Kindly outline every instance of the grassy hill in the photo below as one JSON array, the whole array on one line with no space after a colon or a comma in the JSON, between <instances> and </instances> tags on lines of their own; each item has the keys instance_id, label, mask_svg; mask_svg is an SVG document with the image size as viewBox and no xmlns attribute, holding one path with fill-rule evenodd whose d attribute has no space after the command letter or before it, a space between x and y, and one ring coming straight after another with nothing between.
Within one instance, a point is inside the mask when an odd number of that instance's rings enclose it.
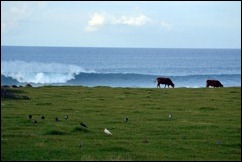
<instances>
[{"instance_id":1,"label":"grassy hill","mask_svg":"<svg viewBox=\"0 0 242 162\"><path fill-rule=\"evenodd\" d=\"M135 160L139 161L144 160L230 160L241 161L241 87L221 88L169 88L164 89L148 88L121 88L99 87L57 86L58 87L46 86L45 87L29 88L20 88L14 92L18 95L26 96L23 99L20 97L13 99L1 98L1 160L64 160L68 161L75 160ZM114 135L108 136L103 131L105 127ZM80 122L85 123L89 128L80 127ZM63 119L66 114L69 118L67 120ZM32 114L33 118L29 119L29 114ZM43 114L46 119L40 119ZM123 121L127 116L128 122ZM55 121L56 117L60 121ZM35 119L37 123L33 122Z\"/></svg>"}]
</instances>

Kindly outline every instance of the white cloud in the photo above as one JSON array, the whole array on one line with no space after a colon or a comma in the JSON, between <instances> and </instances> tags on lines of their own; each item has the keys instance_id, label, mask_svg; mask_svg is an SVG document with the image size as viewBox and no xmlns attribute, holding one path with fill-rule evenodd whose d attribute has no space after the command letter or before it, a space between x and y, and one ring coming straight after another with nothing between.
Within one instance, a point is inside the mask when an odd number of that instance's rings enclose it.
<instances>
[{"instance_id":1,"label":"white cloud","mask_svg":"<svg viewBox=\"0 0 242 162\"><path fill-rule=\"evenodd\" d=\"M104 24L104 16L101 14L95 13L92 17L90 21L89 19L88 25L93 26L100 26Z\"/></svg>"},{"instance_id":2,"label":"white cloud","mask_svg":"<svg viewBox=\"0 0 242 162\"><path fill-rule=\"evenodd\" d=\"M104 12L97 12L93 13L88 21L86 27L85 25L84 31L89 32L93 32L98 30L104 26L107 25L124 25L129 26L138 27L146 25L151 24L158 27L159 28L161 28L167 31L171 31L172 29L172 24L169 23L164 21L155 20L143 14L138 15L134 16L133 15L129 16L125 15L118 16L112 15L108 13Z\"/></svg>"},{"instance_id":3,"label":"white cloud","mask_svg":"<svg viewBox=\"0 0 242 162\"><path fill-rule=\"evenodd\" d=\"M128 16L124 15L120 16L114 16L110 14L103 12L95 12L90 18L87 24L87 25L84 29L85 31L90 32L96 31L105 25L121 25L136 26L142 26L152 22L152 19L147 16L142 14L137 16Z\"/></svg>"},{"instance_id":4,"label":"white cloud","mask_svg":"<svg viewBox=\"0 0 242 162\"><path fill-rule=\"evenodd\" d=\"M88 24L85 28L85 31L90 32L98 30L98 28L99 28L104 25L105 19L105 17L103 13L94 13L91 17L89 21L88 20Z\"/></svg>"},{"instance_id":5,"label":"white cloud","mask_svg":"<svg viewBox=\"0 0 242 162\"><path fill-rule=\"evenodd\" d=\"M123 16L114 18L112 21L113 24L120 24L134 26L141 26L151 22L152 20L152 19L144 15L141 15L137 16Z\"/></svg>"}]
</instances>

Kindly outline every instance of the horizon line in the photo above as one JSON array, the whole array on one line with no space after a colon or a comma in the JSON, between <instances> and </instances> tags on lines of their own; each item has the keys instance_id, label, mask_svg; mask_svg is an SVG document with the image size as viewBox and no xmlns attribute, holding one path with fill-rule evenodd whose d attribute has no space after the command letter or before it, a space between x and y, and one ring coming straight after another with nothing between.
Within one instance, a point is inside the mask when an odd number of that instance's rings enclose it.
<instances>
[{"instance_id":1,"label":"horizon line","mask_svg":"<svg viewBox=\"0 0 242 162\"><path fill-rule=\"evenodd\" d=\"M59 48L131 48L140 49L138 48L143 49L240 49L241 51L241 46L240 48L238 47L239 48L231 47L223 47L225 48L221 47L121 47L123 46L119 47L118 46L114 47L110 47L106 46L102 47L96 46L53 46L37 45L1 45L2 48L3 46L10 47L48 47L52 48L50 47Z\"/></svg>"}]
</instances>

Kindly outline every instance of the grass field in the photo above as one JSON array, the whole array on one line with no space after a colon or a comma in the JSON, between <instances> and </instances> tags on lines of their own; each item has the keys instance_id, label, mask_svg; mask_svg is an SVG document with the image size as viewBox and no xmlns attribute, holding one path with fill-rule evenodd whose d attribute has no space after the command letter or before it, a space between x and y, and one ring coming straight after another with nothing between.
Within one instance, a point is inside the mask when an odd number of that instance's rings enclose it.
<instances>
[{"instance_id":1,"label":"grass field","mask_svg":"<svg viewBox=\"0 0 242 162\"><path fill-rule=\"evenodd\" d=\"M153 88L123 88L95 87L59 86L55 87L49 86L44 87L28 88L18 88L17 95L25 95L31 99L1 99L1 160L64 160L68 161L75 160L134 160L138 161L149 160L198 160L241 161L241 87L219 88L163 88L159 89ZM113 136L108 136L103 131L105 127L112 132ZM85 123L89 128L84 128L80 126L80 122ZM63 118L66 114L70 117L66 120ZM32 114L33 119L28 118L28 114ZM124 122L124 117L128 117L128 122ZM54 121L57 116L60 122ZM46 119L40 119L43 114ZM32 120L37 120L37 123L33 123Z\"/></svg>"}]
</instances>

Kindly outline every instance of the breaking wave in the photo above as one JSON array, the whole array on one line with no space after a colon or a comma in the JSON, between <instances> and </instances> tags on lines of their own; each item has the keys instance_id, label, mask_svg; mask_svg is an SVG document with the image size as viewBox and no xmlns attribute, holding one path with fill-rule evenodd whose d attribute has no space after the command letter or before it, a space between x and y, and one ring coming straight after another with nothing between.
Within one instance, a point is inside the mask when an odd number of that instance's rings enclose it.
<instances>
[{"instance_id":1,"label":"breaking wave","mask_svg":"<svg viewBox=\"0 0 242 162\"><path fill-rule=\"evenodd\" d=\"M67 64L54 63L32 62L28 62L16 60L17 61L2 61L1 64L1 75L2 75L9 78L9 77L21 83L31 83L40 84L61 83L65 83L71 80L75 79L76 75L80 73L95 73L95 71L93 70L86 70L83 68L79 66Z\"/></svg>"},{"instance_id":2,"label":"breaking wave","mask_svg":"<svg viewBox=\"0 0 242 162\"><path fill-rule=\"evenodd\" d=\"M112 73L100 72L89 69L85 69L79 66L71 64L50 63L36 62L30 62L22 61L16 60L18 61L1 61L1 85L23 85L26 83L31 83L35 86L50 85L70 85L95 86L100 86L123 87L156 87L156 83L154 81L158 75L150 74L124 73ZM220 80L225 87L232 86L241 86L241 74L200 74L198 75L186 75L182 76L178 75L166 75L163 77L170 77L177 87L205 87L205 83L206 79L216 79Z\"/></svg>"}]
</instances>

